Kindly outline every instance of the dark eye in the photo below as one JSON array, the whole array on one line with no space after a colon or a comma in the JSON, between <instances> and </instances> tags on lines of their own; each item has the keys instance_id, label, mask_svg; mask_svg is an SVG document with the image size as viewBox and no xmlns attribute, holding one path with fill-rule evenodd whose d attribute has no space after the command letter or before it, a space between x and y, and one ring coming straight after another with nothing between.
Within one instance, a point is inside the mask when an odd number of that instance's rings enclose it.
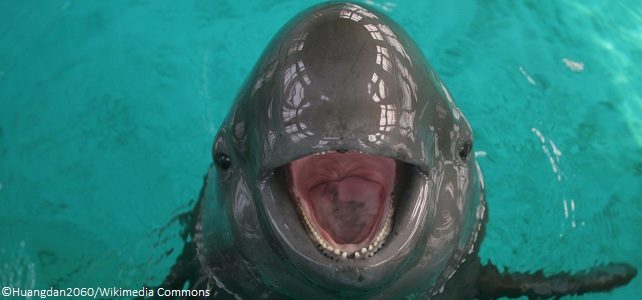
<instances>
[{"instance_id":1,"label":"dark eye","mask_svg":"<svg viewBox=\"0 0 642 300\"><path fill-rule=\"evenodd\" d=\"M470 141L466 141L461 147L458 153L459 156L462 161L467 161L470 155L472 148L472 141L468 140Z\"/></svg>"},{"instance_id":2,"label":"dark eye","mask_svg":"<svg viewBox=\"0 0 642 300\"><path fill-rule=\"evenodd\" d=\"M232 162L229 156L224 153L220 152L216 153L214 159L216 166L222 170L228 170L231 166Z\"/></svg>"}]
</instances>

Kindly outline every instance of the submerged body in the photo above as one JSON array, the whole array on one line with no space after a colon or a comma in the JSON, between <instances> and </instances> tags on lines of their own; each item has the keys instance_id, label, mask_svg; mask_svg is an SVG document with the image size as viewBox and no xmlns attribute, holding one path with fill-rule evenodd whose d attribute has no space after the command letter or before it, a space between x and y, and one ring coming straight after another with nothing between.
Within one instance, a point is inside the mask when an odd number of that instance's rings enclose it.
<instances>
[{"instance_id":1,"label":"submerged body","mask_svg":"<svg viewBox=\"0 0 642 300\"><path fill-rule=\"evenodd\" d=\"M297 16L277 34L265 51L240 92L214 143L213 154L215 163L206 177L199 204L192 217L192 237L164 285L181 289L187 281L190 287L212 289L212 296L223 298L336 298L419 299L430 298L463 299L522 295L541 297L606 290L628 282L637 272L627 264L615 264L590 270L580 275L500 274L494 266L482 266L477 255L487 217L482 174L472 154L473 140L470 126L415 44L400 27L384 16L356 4L338 3L315 7Z\"/></svg>"}]
</instances>

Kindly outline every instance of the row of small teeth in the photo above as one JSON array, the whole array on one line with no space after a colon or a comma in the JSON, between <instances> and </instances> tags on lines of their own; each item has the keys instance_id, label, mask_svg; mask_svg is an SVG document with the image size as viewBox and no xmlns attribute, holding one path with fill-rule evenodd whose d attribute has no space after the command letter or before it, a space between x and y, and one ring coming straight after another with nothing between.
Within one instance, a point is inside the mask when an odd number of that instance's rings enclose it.
<instances>
[{"instance_id":1,"label":"row of small teeth","mask_svg":"<svg viewBox=\"0 0 642 300\"><path fill-rule=\"evenodd\" d=\"M383 245L387 236L390 232L391 222L393 211L392 200L389 206L388 214L385 218L384 226L383 227L375 239L374 243L355 252L349 253L333 247L324 241L320 234L316 231L304 213L302 213L304 221L308 230L310 231L317 246L324 254L330 257L336 257L344 260L350 258L368 258L373 256Z\"/></svg>"}]
</instances>

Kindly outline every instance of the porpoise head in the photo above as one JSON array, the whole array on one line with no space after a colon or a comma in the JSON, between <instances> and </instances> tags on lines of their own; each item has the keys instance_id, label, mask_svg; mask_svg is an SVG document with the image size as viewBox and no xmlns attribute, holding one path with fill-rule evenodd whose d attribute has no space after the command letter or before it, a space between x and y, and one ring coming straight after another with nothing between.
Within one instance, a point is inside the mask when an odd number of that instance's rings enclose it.
<instances>
[{"instance_id":1,"label":"porpoise head","mask_svg":"<svg viewBox=\"0 0 642 300\"><path fill-rule=\"evenodd\" d=\"M299 296L303 295L351 297L418 295L436 293L464 261L477 252L485 217L485 205L482 177L472 150L473 140L470 126L411 38L391 20L371 9L355 4L340 3L313 7L294 18L272 40L244 85L215 139L213 150L215 167L210 170L196 236L199 258L218 286L236 294Z\"/></svg>"}]
</instances>

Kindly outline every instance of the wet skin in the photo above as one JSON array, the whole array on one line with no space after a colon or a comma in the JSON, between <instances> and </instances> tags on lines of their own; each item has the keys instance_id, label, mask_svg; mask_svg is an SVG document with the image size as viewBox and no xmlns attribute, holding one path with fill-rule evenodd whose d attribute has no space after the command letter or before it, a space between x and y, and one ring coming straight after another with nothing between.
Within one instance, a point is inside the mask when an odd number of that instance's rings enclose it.
<instances>
[{"instance_id":1,"label":"wet skin","mask_svg":"<svg viewBox=\"0 0 642 300\"><path fill-rule=\"evenodd\" d=\"M584 276L527 274L502 274L492 265L482 266L477 255L487 215L482 174L473 154L473 140L471 127L412 39L390 19L372 9L349 3L333 3L314 7L296 16L271 41L242 88L215 139L213 149L214 164L207 173L199 204L191 216L190 239L164 286L175 287L209 288L219 298L348 298L398 299L402 297L460 299L523 295L541 297L606 290L628 282L637 272L628 264L613 264L585 271Z\"/></svg>"}]
</instances>

